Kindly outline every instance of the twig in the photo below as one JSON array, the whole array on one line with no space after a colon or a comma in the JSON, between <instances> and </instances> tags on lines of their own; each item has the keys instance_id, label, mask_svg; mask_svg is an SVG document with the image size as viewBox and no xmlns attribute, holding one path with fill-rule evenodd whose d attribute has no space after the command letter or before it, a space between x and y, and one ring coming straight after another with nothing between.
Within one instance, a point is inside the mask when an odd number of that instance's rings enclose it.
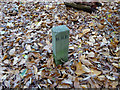
<instances>
[{"instance_id":1,"label":"twig","mask_svg":"<svg viewBox=\"0 0 120 90\"><path fill-rule=\"evenodd\" d=\"M104 16L104 20L111 26L114 31L117 31L115 29L109 21L108 23L108 21ZM99 20L95 17L95 18L97 21ZM100 13L96 14L99 16L98 14ZM102 13L103 13L103 12L102 11Z\"/></svg>"},{"instance_id":2,"label":"twig","mask_svg":"<svg viewBox=\"0 0 120 90\"><path fill-rule=\"evenodd\" d=\"M111 26L114 31L117 31L115 29L109 21L108 23L108 21L104 16L104 20ZM103 11L102 12L103 14Z\"/></svg>"},{"instance_id":3,"label":"twig","mask_svg":"<svg viewBox=\"0 0 120 90\"><path fill-rule=\"evenodd\" d=\"M110 22L108 22L108 21L104 16L104 21L105 19L110 26L111 26L114 31L116 31Z\"/></svg>"}]
</instances>

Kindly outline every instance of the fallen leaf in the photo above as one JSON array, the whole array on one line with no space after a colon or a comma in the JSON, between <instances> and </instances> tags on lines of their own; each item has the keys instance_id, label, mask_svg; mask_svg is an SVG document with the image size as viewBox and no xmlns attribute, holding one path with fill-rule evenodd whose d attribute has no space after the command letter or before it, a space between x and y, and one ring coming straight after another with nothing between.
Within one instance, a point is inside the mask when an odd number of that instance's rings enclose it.
<instances>
[{"instance_id":1,"label":"fallen leaf","mask_svg":"<svg viewBox=\"0 0 120 90\"><path fill-rule=\"evenodd\" d=\"M52 84L52 83L50 79L47 79L48 83Z\"/></svg>"},{"instance_id":2,"label":"fallen leaf","mask_svg":"<svg viewBox=\"0 0 120 90\"><path fill-rule=\"evenodd\" d=\"M34 70L34 74L37 74L38 69L34 64L33 66Z\"/></svg>"},{"instance_id":3,"label":"fallen leaf","mask_svg":"<svg viewBox=\"0 0 120 90\"><path fill-rule=\"evenodd\" d=\"M102 39L102 42L106 44L107 42L108 44L108 42L105 37Z\"/></svg>"},{"instance_id":4,"label":"fallen leaf","mask_svg":"<svg viewBox=\"0 0 120 90\"><path fill-rule=\"evenodd\" d=\"M89 68L88 68L84 65L82 65L82 70L89 73L90 72L91 72Z\"/></svg>"},{"instance_id":5,"label":"fallen leaf","mask_svg":"<svg viewBox=\"0 0 120 90\"><path fill-rule=\"evenodd\" d=\"M1 34L5 34L5 31L0 31Z\"/></svg>"},{"instance_id":6,"label":"fallen leaf","mask_svg":"<svg viewBox=\"0 0 120 90\"><path fill-rule=\"evenodd\" d=\"M46 45L43 49L43 50L47 50L50 54L51 52L51 47L52 49L51 45Z\"/></svg>"},{"instance_id":7,"label":"fallen leaf","mask_svg":"<svg viewBox=\"0 0 120 90\"><path fill-rule=\"evenodd\" d=\"M14 25L13 23L7 23L6 27L7 25L7 28L11 28L15 26Z\"/></svg>"},{"instance_id":8,"label":"fallen leaf","mask_svg":"<svg viewBox=\"0 0 120 90\"><path fill-rule=\"evenodd\" d=\"M112 63L113 66L117 68L119 68L119 65L116 63Z\"/></svg>"},{"instance_id":9,"label":"fallen leaf","mask_svg":"<svg viewBox=\"0 0 120 90\"><path fill-rule=\"evenodd\" d=\"M14 48L9 51L9 55L11 55L11 56L15 54L15 48Z\"/></svg>"},{"instance_id":10,"label":"fallen leaf","mask_svg":"<svg viewBox=\"0 0 120 90\"><path fill-rule=\"evenodd\" d=\"M10 87L10 81L4 81L4 83L6 87Z\"/></svg>"},{"instance_id":11,"label":"fallen leaf","mask_svg":"<svg viewBox=\"0 0 120 90\"><path fill-rule=\"evenodd\" d=\"M87 85L80 85L82 89L83 88L88 88Z\"/></svg>"},{"instance_id":12,"label":"fallen leaf","mask_svg":"<svg viewBox=\"0 0 120 90\"><path fill-rule=\"evenodd\" d=\"M80 39L83 35L83 33L79 33L78 36Z\"/></svg>"},{"instance_id":13,"label":"fallen leaf","mask_svg":"<svg viewBox=\"0 0 120 90\"><path fill-rule=\"evenodd\" d=\"M2 61L6 64L10 64L10 61L8 59L6 60Z\"/></svg>"},{"instance_id":14,"label":"fallen leaf","mask_svg":"<svg viewBox=\"0 0 120 90\"><path fill-rule=\"evenodd\" d=\"M77 63L76 67L76 71L75 72L78 76L86 72L83 70L81 62L80 62L78 63Z\"/></svg>"},{"instance_id":15,"label":"fallen leaf","mask_svg":"<svg viewBox=\"0 0 120 90\"><path fill-rule=\"evenodd\" d=\"M85 59L85 55L83 55L79 58L83 64L88 66L92 65L90 61Z\"/></svg>"},{"instance_id":16,"label":"fallen leaf","mask_svg":"<svg viewBox=\"0 0 120 90\"><path fill-rule=\"evenodd\" d=\"M95 40L92 35L91 37L90 35L89 40L90 42L95 43Z\"/></svg>"},{"instance_id":17,"label":"fallen leaf","mask_svg":"<svg viewBox=\"0 0 120 90\"><path fill-rule=\"evenodd\" d=\"M97 24L97 25L99 29L102 29L106 26L99 24Z\"/></svg>"},{"instance_id":18,"label":"fallen leaf","mask_svg":"<svg viewBox=\"0 0 120 90\"><path fill-rule=\"evenodd\" d=\"M97 76L101 74L102 72L95 69L91 69L91 74L92 74Z\"/></svg>"},{"instance_id":19,"label":"fallen leaf","mask_svg":"<svg viewBox=\"0 0 120 90\"><path fill-rule=\"evenodd\" d=\"M92 21L89 25L89 27L94 26L94 23Z\"/></svg>"},{"instance_id":20,"label":"fallen leaf","mask_svg":"<svg viewBox=\"0 0 120 90\"><path fill-rule=\"evenodd\" d=\"M74 46L69 46L69 49L74 50Z\"/></svg>"},{"instance_id":21,"label":"fallen leaf","mask_svg":"<svg viewBox=\"0 0 120 90\"><path fill-rule=\"evenodd\" d=\"M95 57L95 53L94 52L90 52L89 54L88 52L88 57Z\"/></svg>"},{"instance_id":22,"label":"fallen leaf","mask_svg":"<svg viewBox=\"0 0 120 90\"><path fill-rule=\"evenodd\" d=\"M69 84L58 84L57 88L71 88Z\"/></svg>"},{"instance_id":23,"label":"fallen leaf","mask_svg":"<svg viewBox=\"0 0 120 90\"><path fill-rule=\"evenodd\" d=\"M3 58L4 61L8 56L6 54Z\"/></svg>"},{"instance_id":24,"label":"fallen leaf","mask_svg":"<svg viewBox=\"0 0 120 90\"><path fill-rule=\"evenodd\" d=\"M74 83L69 79L64 79L61 83L69 84L72 85Z\"/></svg>"},{"instance_id":25,"label":"fallen leaf","mask_svg":"<svg viewBox=\"0 0 120 90\"><path fill-rule=\"evenodd\" d=\"M28 51L29 51L33 50L31 49L31 45L27 45L26 43L26 46L25 46Z\"/></svg>"},{"instance_id":26,"label":"fallen leaf","mask_svg":"<svg viewBox=\"0 0 120 90\"><path fill-rule=\"evenodd\" d=\"M37 49L38 49L38 47L37 43L34 43L34 48Z\"/></svg>"},{"instance_id":27,"label":"fallen leaf","mask_svg":"<svg viewBox=\"0 0 120 90\"><path fill-rule=\"evenodd\" d=\"M105 76L110 80L115 80L115 77L114 77L107 75Z\"/></svg>"},{"instance_id":28,"label":"fallen leaf","mask_svg":"<svg viewBox=\"0 0 120 90\"><path fill-rule=\"evenodd\" d=\"M38 44L40 47L45 46L41 43L38 43Z\"/></svg>"},{"instance_id":29,"label":"fallen leaf","mask_svg":"<svg viewBox=\"0 0 120 90\"><path fill-rule=\"evenodd\" d=\"M24 58L27 59L28 59L28 55L24 55Z\"/></svg>"},{"instance_id":30,"label":"fallen leaf","mask_svg":"<svg viewBox=\"0 0 120 90\"><path fill-rule=\"evenodd\" d=\"M80 83L77 77L76 76L74 83L74 88L81 88L80 85Z\"/></svg>"},{"instance_id":31,"label":"fallen leaf","mask_svg":"<svg viewBox=\"0 0 120 90\"><path fill-rule=\"evenodd\" d=\"M48 45L52 44L47 40L46 39L46 44Z\"/></svg>"},{"instance_id":32,"label":"fallen leaf","mask_svg":"<svg viewBox=\"0 0 120 90\"><path fill-rule=\"evenodd\" d=\"M18 61L18 57L14 57L13 65L15 65Z\"/></svg>"},{"instance_id":33,"label":"fallen leaf","mask_svg":"<svg viewBox=\"0 0 120 90\"><path fill-rule=\"evenodd\" d=\"M83 34L85 34L91 31L89 30L91 29L84 29L83 32Z\"/></svg>"},{"instance_id":34,"label":"fallen leaf","mask_svg":"<svg viewBox=\"0 0 120 90\"><path fill-rule=\"evenodd\" d=\"M27 60L28 59L22 59L19 63L19 65L25 64Z\"/></svg>"},{"instance_id":35,"label":"fallen leaf","mask_svg":"<svg viewBox=\"0 0 120 90\"><path fill-rule=\"evenodd\" d=\"M104 81L105 80L105 76L104 75L100 75L100 77L99 75L97 79L100 81Z\"/></svg>"},{"instance_id":36,"label":"fallen leaf","mask_svg":"<svg viewBox=\"0 0 120 90\"><path fill-rule=\"evenodd\" d=\"M111 88L116 88L118 84L118 81L114 81L109 84L113 87Z\"/></svg>"},{"instance_id":37,"label":"fallen leaf","mask_svg":"<svg viewBox=\"0 0 120 90\"><path fill-rule=\"evenodd\" d=\"M86 42L91 46L93 46L93 43L88 41Z\"/></svg>"}]
</instances>

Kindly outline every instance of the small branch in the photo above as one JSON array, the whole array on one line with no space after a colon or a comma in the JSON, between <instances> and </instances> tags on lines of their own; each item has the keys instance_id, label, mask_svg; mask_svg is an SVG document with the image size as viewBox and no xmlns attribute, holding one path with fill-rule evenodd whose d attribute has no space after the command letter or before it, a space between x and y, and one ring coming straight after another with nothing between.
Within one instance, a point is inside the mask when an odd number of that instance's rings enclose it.
<instances>
[{"instance_id":1,"label":"small branch","mask_svg":"<svg viewBox=\"0 0 120 90\"><path fill-rule=\"evenodd\" d=\"M114 31L116 31L110 22L108 22L108 21L104 16L104 21L105 19L107 23L111 26Z\"/></svg>"},{"instance_id":2,"label":"small branch","mask_svg":"<svg viewBox=\"0 0 120 90\"><path fill-rule=\"evenodd\" d=\"M78 10L82 10L90 13L93 11L94 13L94 9L93 9L89 6L80 4L70 3L64 2L65 6L67 7L71 7Z\"/></svg>"}]
</instances>

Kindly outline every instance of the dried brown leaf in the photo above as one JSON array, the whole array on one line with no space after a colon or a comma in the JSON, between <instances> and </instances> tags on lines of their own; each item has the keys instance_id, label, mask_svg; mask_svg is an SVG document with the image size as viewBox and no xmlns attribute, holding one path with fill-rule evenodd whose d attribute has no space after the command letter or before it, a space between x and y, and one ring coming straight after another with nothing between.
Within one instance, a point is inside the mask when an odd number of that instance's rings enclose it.
<instances>
[{"instance_id":1,"label":"dried brown leaf","mask_svg":"<svg viewBox=\"0 0 120 90\"><path fill-rule=\"evenodd\" d=\"M85 34L91 31L89 30L91 29L84 29L83 32L83 34Z\"/></svg>"},{"instance_id":2,"label":"dried brown leaf","mask_svg":"<svg viewBox=\"0 0 120 90\"><path fill-rule=\"evenodd\" d=\"M80 62L78 63L77 63L76 67L76 71L75 72L78 76L86 72L83 70L81 62Z\"/></svg>"},{"instance_id":3,"label":"dried brown leaf","mask_svg":"<svg viewBox=\"0 0 120 90\"><path fill-rule=\"evenodd\" d=\"M104 75L100 75L100 77L99 75L97 79L100 81L104 81L105 80L105 76Z\"/></svg>"},{"instance_id":4,"label":"dried brown leaf","mask_svg":"<svg viewBox=\"0 0 120 90\"><path fill-rule=\"evenodd\" d=\"M80 85L78 78L75 78L74 84L74 88L81 88Z\"/></svg>"},{"instance_id":5,"label":"dried brown leaf","mask_svg":"<svg viewBox=\"0 0 120 90\"><path fill-rule=\"evenodd\" d=\"M58 84L57 88L71 88L69 84L68 84L62 83L64 84Z\"/></svg>"},{"instance_id":6,"label":"dried brown leaf","mask_svg":"<svg viewBox=\"0 0 120 90\"><path fill-rule=\"evenodd\" d=\"M119 65L116 63L112 63L113 66L117 68L119 68Z\"/></svg>"},{"instance_id":7,"label":"dried brown leaf","mask_svg":"<svg viewBox=\"0 0 120 90\"><path fill-rule=\"evenodd\" d=\"M34 70L34 74L37 74L38 70L38 69L34 64L33 66Z\"/></svg>"},{"instance_id":8,"label":"dried brown leaf","mask_svg":"<svg viewBox=\"0 0 120 90\"><path fill-rule=\"evenodd\" d=\"M85 59L85 55L83 55L79 58L83 64L88 66L92 65L90 61Z\"/></svg>"},{"instance_id":9,"label":"dried brown leaf","mask_svg":"<svg viewBox=\"0 0 120 90\"><path fill-rule=\"evenodd\" d=\"M113 87L111 88L116 88L117 84L118 86L118 81L114 81L109 84Z\"/></svg>"}]
</instances>

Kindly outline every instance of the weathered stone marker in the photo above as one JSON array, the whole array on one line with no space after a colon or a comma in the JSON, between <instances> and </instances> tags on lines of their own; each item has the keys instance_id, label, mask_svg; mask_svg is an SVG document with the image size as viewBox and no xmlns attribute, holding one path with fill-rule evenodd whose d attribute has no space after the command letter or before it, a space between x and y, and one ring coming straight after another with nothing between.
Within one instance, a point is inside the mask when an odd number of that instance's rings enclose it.
<instances>
[{"instance_id":1,"label":"weathered stone marker","mask_svg":"<svg viewBox=\"0 0 120 90\"><path fill-rule=\"evenodd\" d=\"M52 30L52 40L53 54L54 60L56 64L57 65L62 64L67 61L68 61L68 52L69 38L69 28L65 25L61 25L59 26L53 27Z\"/></svg>"}]
</instances>

